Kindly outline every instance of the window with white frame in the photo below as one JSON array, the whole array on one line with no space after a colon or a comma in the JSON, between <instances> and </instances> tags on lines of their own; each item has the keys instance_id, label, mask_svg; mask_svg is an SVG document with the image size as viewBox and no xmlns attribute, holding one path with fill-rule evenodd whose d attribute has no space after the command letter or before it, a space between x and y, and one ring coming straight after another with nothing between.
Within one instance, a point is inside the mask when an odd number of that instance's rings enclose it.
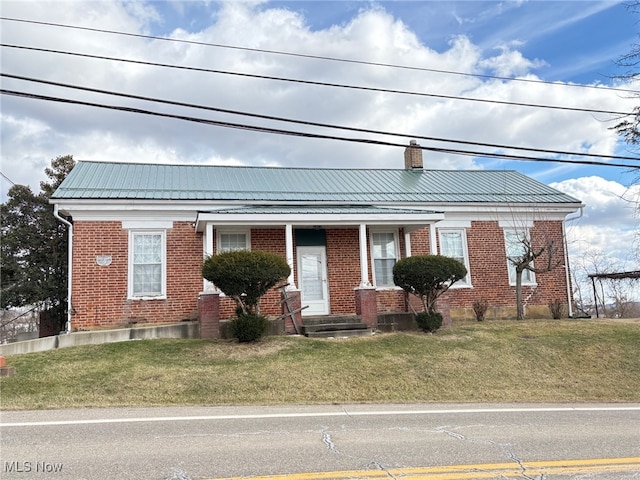
<instances>
[{"instance_id":1,"label":"window with white frame","mask_svg":"<svg viewBox=\"0 0 640 480\"><path fill-rule=\"evenodd\" d=\"M510 285L516 285L516 268L514 263L519 261L527 251L527 245L530 243L528 230L505 230L505 242L507 257L507 261ZM535 284L534 272L526 269L522 273L522 285L528 285ZM532 263L530 267L534 267Z\"/></svg>"},{"instance_id":2,"label":"window with white frame","mask_svg":"<svg viewBox=\"0 0 640 480\"><path fill-rule=\"evenodd\" d=\"M453 258L463 264L467 270L467 274L465 277L454 284L453 289L457 286L471 286L470 273L465 229L439 229L440 254L447 257Z\"/></svg>"},{"instance_id":3,"label":"window with white frame","mask_svg":"<svg viewBox=\"0 0 640 480\"><path fill-rule=\"evenodd\" d=\"M154 297L164 297L166 293L166 239L164 231L129 231L129 298Z\"/></svg>"},{"instance_id":4,"label":"window with white frame","mask_svg":"<svg viewBox=\"0 0 640 480\"><path fill-rule=\"evenodd\" d=\"M249 231L218 231L217 253L232 251L245 250L250 250L250 238Z\"/></svg>"},{"instance_id":5,"label":"window with white frame","mask_svg":"<svg viewBox=\"0 0 640 480\"><path fill-rule=\"evenodd\" d=\"M397 232L371 232L371 251L373 260L374 278L375 285L378 287L387 287L394 286L393 275L393 268L397 260L398 255L397 240Z\"/></svg>"}]
</instances>

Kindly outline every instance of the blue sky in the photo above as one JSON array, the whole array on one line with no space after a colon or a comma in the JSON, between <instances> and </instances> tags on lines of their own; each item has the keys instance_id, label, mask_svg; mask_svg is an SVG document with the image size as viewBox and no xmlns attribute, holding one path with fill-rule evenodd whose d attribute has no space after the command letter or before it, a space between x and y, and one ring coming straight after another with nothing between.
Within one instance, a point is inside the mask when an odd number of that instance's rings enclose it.
<instances>
[{"instance_id":1,"label":"blue sky","mask_svg":"<svg viewBox=\"0 0 640 480\"><path fill-rule=\"evenodd\" d=\"M613 85L613 77L625 72L615 61L637 41L637 22L640 18L630 12L624 2L602 1L516 1L496 2L474 1L404 1L382 2L348 1L277 1L260 3L257 10L283 9L295 12L301 16L309 30L318 32L348 23L364 9L379 8L401 21L414 33L423 45L440 53L446 52L456 37L465 36L488 57L506 48L515 50L534 64L528 71L541 80L582 84ZM193 32L206 30L215 21L222 4L215 2L155 2L153 7L160 13L160 19L150 25L150 34L164 36L179 28ZM563 167L557 164L495 161L486 158L476 162L484 168L514 168L548 183L573 178L578 170L581 175L596 175L628 185L631 180L627 170L605 167ZM633 154L627 145L619 143L611 153L626 156ZM278 50L297 52L295 46L281 45ZM580 90L566 89L565 94L569 96L580 96ZM475 73L496 74L490 68Z\"/></svg>"},{"instance_id":2,"label":"blue sky","mask_svg":"<svg viewBox=\"0 0 640 480\"><path fill-rule=\"evenodd\" d=\"M200 42L459 72L522 78L559 84L531 83L308 59L241 50L137 38L0 20L2 43L192 67L440 95L601 110L632 111L639 99L593 85L640 90L640 85L615 81L610 77L623 72L614 62L637 42L640 16L628 12L624 3L609 1L408 1L404 2L326 1L274 2L134 1L2 1L2 16ZM2 47L2 72L150 97L288 118L407 134L406 138L382 138L408 144L410 134L514 146L606 155L637 155L612 132L610 115L477 103L461 100L322 87L76 57ZM2 96L1 170L12 182L29 184L36 191L45 167L58 155L72 154L77 159L120 161L354 168L402 168L402 148L277 136L93 108ZM639 198L638 187L628 188L634 177L627 169L477 158L425 152L426 168L487 169L515 169L577 197L587 204L584 216L575 230L583 251L603 252L622 268L639 268L629 249L639 224L627 199ZM313 131L313 128L114 98L3 78L3 88L35 93L271 127ZM2 178L1 191L3 201L11 184Z\"/></svg>"},{"instance_id":3,"label":"blue sky","mask_svg":"<svg viewBox=\"0 0 640 480\"><path fill-rule=\"evenodd\" d=\"M636 40L636 18L627 11L624 3L617 2L575 1L492 2L474 1L455 2L417 1L375 2L404 21L420 38L424 43L439 51L445 51L452 36L465 35L488 52L506 41L520 41L519 49L526 57L542 59L548 65L537 70L540 76L548 79L581 83L602 82L608 83L609 77L616 74L617 70L614 60ZM355 15L365 2L327 1L323 2L273 2L269 4L294 9L304 14L313 29L321 29L344 22L349 17Z\"/></svg>"},{"instance_id":4,"label":"blue sky","mask_svg":"<svg viewBox=\"0 0 640 480\"><path fill-rule=\"evenodd\" d=\"M549 80L582 83L602 82L609 83L610 77L622 72L614 63L620 54L628 51L630 45L637 41L637 18L627 10L625 2L605 1L554 1L540 0L528 2L513 1L502 2L468 1L459 2L449 1L399 1L387 2L343 1L280 1L264 3L264 8L282 8L299 12L312 30L320 30L345 23L362 9L376 4L400 19L428 46L438 51L446 51L452 36L465 35L488 52L505 42L517 41L519 49L526 57L542 59L546 65L537 69L538 75ZM193 2L181 3L179 7L173 2L157 2L156 7L163 15L163 20L151 28L152 34L167 35L176 27L195 31L207 28L219 7L217 3Z\"/></svg>"}]
</instances>

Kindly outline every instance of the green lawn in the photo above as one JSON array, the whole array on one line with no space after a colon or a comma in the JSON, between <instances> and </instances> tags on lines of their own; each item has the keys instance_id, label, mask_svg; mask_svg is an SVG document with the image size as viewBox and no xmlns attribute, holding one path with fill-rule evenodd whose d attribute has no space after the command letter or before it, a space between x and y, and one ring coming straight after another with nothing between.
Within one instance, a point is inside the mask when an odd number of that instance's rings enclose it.
<instances>
[{"instance_id":1,"label":"green lawn","mask_svg":"<svg viewBox=\"0 0 640 480\"><path fill-rule=\"evenodd\" d=\"M640 321L570 320L564 321L534 320L525 322L499 321L460 323L431 335L420 333L379 334L373 337L336 340L323 340L300 337L269 337L256 344L239 344L227 341L185 340L149 340L69 348L47 352L7 357L7 363L16 368L18 375L0 380L0 404L2 409L28 409L124 406L397 402L640 402Z\"/></svg>"}]
</instances>

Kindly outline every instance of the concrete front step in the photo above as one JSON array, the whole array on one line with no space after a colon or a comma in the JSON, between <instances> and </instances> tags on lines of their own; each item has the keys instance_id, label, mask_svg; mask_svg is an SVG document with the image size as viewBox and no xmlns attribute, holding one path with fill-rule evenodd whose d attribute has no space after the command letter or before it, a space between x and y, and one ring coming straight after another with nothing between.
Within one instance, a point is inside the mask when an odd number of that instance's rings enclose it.
<instances>
[{"instance_id":1,"label":"concrete front step","mask_svg":"<svg viewBox=\"0 0 640 480\"><path fill-rule=\"evenodd\" d=\"M361 321L361 317L356 315L320 315L316 316L303 316L302 321L303 326L309 325L324 324L335 324L354 323L358 323Z\"/></svg>"},{"instance_id":2,"label":"concrete front step","mask_svg":"<svg viewBox=\"0 0 640 480\"><path fill-rule=\"evenodd\" d=\"M371 336L373 331L369 328L363 328L365 329L337 330L330 330L310 332L305 333L306 336L312 338L339 338L356 337Z\"/></svg>"},{"instance_id":3,"label":"concrete front step","mask_svg":"<svg viewBox=\"0 0 640 480\"><path fill-rule=\"evenodd\" d=\"M303 318L302 333L308 337L323 338L339 338L355 336L368 336L372 334L372 330L364 323L362 323L360 317L351 315L346 316L342 315L330 315L328 316L307 317Z\"/></svg>"},{"instance_id":4,"label":"concrete front step","mask_svg":"<svg viewBox=\"0 0 640 480\"><path fill-rule=\"evenodd\" d=\"M350 323L335 323L321 324L303 325L302 328L304 333L319 332L329 331L344 330L357 330L366 329L367 325L363 323L359 322L354 322Z\"/></svg>"}]
</instances>

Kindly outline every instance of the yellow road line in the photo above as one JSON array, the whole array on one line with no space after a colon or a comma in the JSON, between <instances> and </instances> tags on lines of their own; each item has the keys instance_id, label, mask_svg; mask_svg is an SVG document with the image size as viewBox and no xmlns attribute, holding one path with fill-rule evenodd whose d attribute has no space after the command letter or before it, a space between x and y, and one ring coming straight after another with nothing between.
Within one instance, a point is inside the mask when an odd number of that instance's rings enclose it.
<instances>
[{"instance_id":1,"label":"yellow road line","mask_svg":"<svg viewBox=\"0 0 640 480\"><path fill-rule=\"evenodd\" d=\"M404 480L461 480L486 479L498 477L521 477L524 471L527 475L580 474L631 471L636 470L640 472L640 457L570 460L523 462L519 465L513 462L505 463L456 465L450 466L399 468L384 470L361 470L301 473L250 477L231 477L210 480L238 480L250 478L254 480L275 480L279 479L294 480L312 480L369 479L374 480L391 476Z\"/></svg>"}]
</instances>

